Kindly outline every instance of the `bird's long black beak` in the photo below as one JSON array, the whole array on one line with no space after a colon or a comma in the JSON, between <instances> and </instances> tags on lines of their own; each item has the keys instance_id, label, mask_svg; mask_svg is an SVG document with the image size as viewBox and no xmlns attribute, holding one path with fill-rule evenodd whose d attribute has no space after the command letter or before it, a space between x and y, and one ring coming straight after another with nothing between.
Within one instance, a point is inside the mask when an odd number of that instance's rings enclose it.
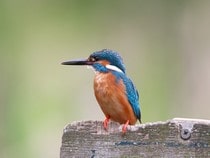
<instances>
[{"instance_id":1,"label":"bird's long black beak","mask_svg":"<svg viewBox=\"0 0 210 158\"><path fill-rule=\"evenodd\" d=\"M93 63L93 62L86 60L74 60L70 61L65 61L60 64L64 65L92 65Z\"/></svg>"}]
</instances>

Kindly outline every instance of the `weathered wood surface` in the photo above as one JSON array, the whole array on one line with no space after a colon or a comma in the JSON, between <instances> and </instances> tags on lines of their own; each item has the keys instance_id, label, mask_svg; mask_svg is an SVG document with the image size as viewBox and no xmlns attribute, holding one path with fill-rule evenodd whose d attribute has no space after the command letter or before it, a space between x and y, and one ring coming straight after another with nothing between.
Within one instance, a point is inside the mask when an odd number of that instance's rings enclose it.
<instances>
[{"instance_id":1,"label":"weathered wood surface","mask_svg":"<svg viewBox=\"0 0 210 158\"><path fill-rule=\"evenodd\" d=\"M60 158L83 157L95 158L108 157L176 157L210 157L210 120L188 119L176 118L165 122L161 122L149 123L133 126L129 126L126 134L122 136L121 127L118 123L110 122L108 131L105 131L102 125L102 121L89 121L75 122L67 125L64 129L62 140L62 145L60 151Z\"/></svg>"}]
</instances>

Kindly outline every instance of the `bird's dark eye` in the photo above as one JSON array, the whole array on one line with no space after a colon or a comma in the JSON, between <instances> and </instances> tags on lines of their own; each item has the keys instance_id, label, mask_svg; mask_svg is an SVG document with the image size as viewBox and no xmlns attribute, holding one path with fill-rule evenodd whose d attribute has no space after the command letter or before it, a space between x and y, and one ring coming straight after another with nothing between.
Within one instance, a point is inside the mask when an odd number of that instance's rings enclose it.
<instances>
[{"instance_id":1,"label":"bird's dark eye","mask_svg":"<svg viewBox=\"0 0 210 158\"><path fill-rule=\"evenodd\" d=\"M93 57L89 57L88 61L89 60L91 62L95 62L97 59Z\"/></svg>"}]
</instances>

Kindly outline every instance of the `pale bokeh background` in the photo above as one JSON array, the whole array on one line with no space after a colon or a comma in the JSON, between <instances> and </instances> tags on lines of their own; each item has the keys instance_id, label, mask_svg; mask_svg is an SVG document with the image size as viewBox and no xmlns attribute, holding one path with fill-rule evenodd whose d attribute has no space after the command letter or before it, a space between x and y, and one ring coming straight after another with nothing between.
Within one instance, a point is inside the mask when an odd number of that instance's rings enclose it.
<instances>
[{"instance_id":1,"label":"pale bokeh background","mask_svg":"<svg viewBox=\"0 0 210 158\"><path fill-rule=\"evenodd\" d=\"M161 0L137 0L130 1L122 0L98 1L94 0L80 1L30 0L0 0L0 6L0 92L0 158L7 158L34 158L59 157L59 150L61 143L62 130L65 125L76 120L103 120L104 117L94 97L92 86L94 73L84 67L73 67L60 65L61 61L77 58L86 58L94 51L107 48L119 51L123 57L127 68L127 72L134 82L140 93L141 98L142 122L150 122L170 119L174 117L184 117L210 119L210 9L210 0L179 0L175 1Z\"/></svg>"}]
</instances>

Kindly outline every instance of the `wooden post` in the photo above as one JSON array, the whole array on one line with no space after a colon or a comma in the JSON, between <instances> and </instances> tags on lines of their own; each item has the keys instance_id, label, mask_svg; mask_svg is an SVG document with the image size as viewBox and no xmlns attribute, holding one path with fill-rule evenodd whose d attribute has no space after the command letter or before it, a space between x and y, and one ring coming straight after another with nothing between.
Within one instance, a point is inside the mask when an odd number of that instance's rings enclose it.
<instances>
[{"instance_id":1,"label":"wooden post","mask_svg":"<svg viewBox=\"0 0 210 158\"><path fill-rule=\"evenodd\" d=\"M181 118L176 118L165 122L160 122L141 124L142 125L129 126L126 134L123 135L121 131L122 126L114 122L110 122L108 127L108 131L105 131L101 121L87 121L75 122L67 125L64 129L62 140L62 145L60 151L60 158L83 157L95 158L106 157L176 157L210 157L210 120L189 119Z\"/></svg>"}]
</instances>

